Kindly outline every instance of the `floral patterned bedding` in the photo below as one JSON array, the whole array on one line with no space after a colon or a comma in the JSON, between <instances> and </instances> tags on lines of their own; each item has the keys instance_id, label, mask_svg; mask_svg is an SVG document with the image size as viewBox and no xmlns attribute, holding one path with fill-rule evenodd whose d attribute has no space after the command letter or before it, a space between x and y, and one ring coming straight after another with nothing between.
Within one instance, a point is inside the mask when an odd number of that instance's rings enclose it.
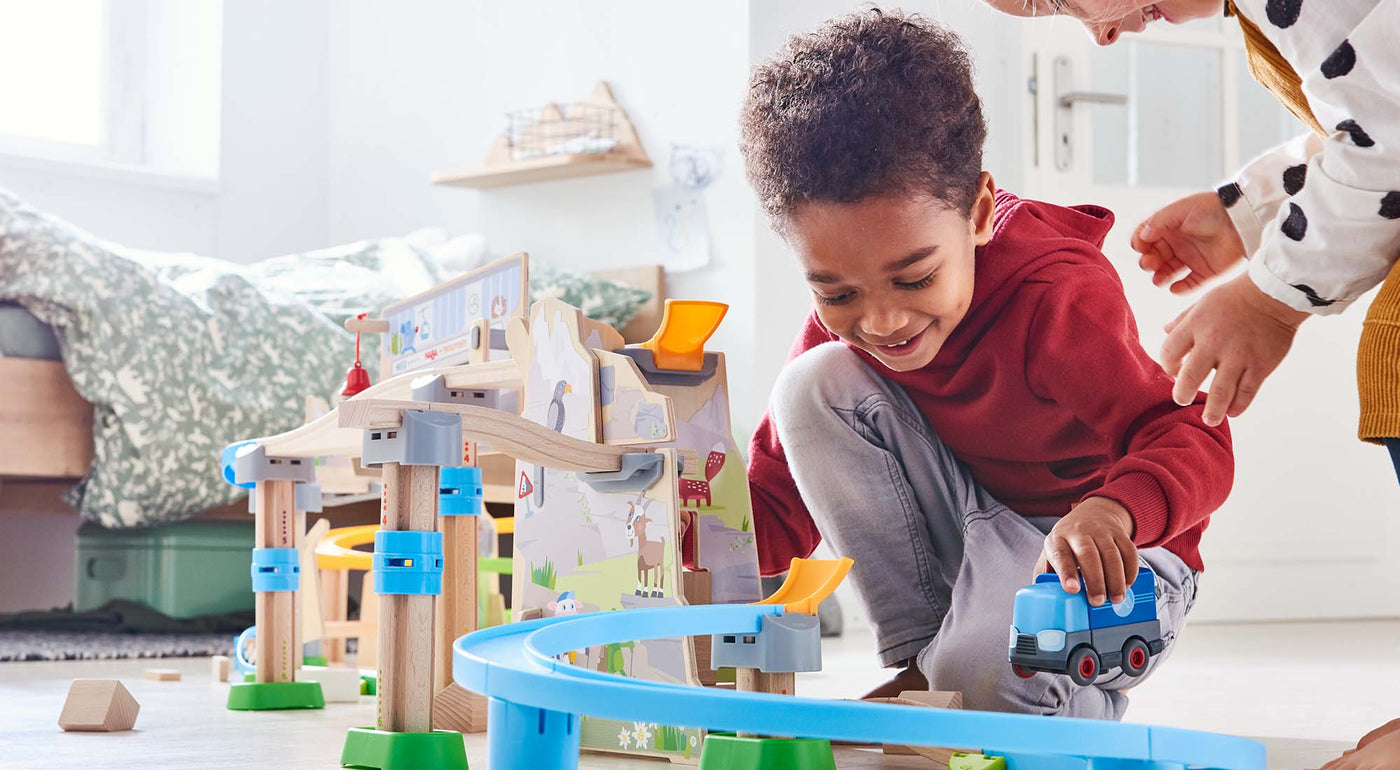
<instances>
[{"instance_id":1,"label":"floral patterned bedding","mask_svg":"<svg viewBox=\"0 0 1400 770\"><path fill-rule=\"evenodd\" d=\"M328 398L343 386L344 371L354 357L354 338L340 324L352 312L376 309L449 277L430 249L445 238L440 231L370 241L243 266L195 255L137 251L103 241L0 190L0 300L18 303L54 329L76 390L94 405L95 458L89 473L68 494L68 502L85 518L110 527L142 526L182 519L245 494L221 482L218 464L219 449L235 440L279 433L301 424L307 394ZM568 298L581 306L607 294L624 320L649 298L648 292L575 286L531 287L537 293L585 292ZM364 360L377 378L377 355Z\"/></svg>"}]
</instances>

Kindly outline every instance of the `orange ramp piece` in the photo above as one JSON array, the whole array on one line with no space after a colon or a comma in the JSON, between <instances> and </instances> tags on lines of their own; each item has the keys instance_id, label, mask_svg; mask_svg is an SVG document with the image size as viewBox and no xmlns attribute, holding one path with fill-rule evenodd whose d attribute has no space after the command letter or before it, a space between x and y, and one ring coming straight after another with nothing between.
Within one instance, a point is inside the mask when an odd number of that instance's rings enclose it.
<instances>
[{"instance_id":1,"label":"orange ramp piece","mask_svg":"<svg viewBox=\"0 0 1400 770\"><path fill-rule=\"evenodd\" d=\"M639 346L653 351L655 364L658 369L689 371L701 371L703 367L704 345L719 326L727 311L728 305L720 302L668 299L665 303L661 324L654 336Z\"/></svg>"},{"instance_id":2,"label":"orange ramp piece","mask_svg":"<svg viewBox=\"0 0 1400 770\"><path fill-rule=\"evenodd\" d=\"M784 612L809 614L815 614L820 603L834 592L844 579L853 565L853 560L846 556L836 560L817 560L793 558L785 581L771 596L753 604L762 605L784 605Z\"/></svg>"}]
</instances>

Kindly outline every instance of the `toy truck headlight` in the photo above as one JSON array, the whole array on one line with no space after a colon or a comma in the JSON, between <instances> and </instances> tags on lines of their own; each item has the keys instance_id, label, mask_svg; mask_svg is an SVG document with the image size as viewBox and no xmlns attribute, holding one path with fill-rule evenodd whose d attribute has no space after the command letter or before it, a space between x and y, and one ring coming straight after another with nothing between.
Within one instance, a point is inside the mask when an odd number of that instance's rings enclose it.
<instances>
[{"instance_id":1,"label":"toy truck headlight","mask_svg":"<svg viewBox=\"0 0 1400 770\"><path fill-rule=\"evenodd\" d=\"M1041 651L1056 652L1064 649L1066 642L1066 632L1061 630L1051 629L1041 631L1036 634L1037 646Z\"/></svg>"},{"instance_id":2,"label":"toy truck headlight","mask_svg":"<svg viewBox=\"0 0 1400 770\"><path fill-rule=\"evenodd\" d=\"M1009 637L1008 646L1010 649L1014 649L1016 645L1018 634L1018 630L1013 624L1009 631Z\"/></svg>"}]
</instances>

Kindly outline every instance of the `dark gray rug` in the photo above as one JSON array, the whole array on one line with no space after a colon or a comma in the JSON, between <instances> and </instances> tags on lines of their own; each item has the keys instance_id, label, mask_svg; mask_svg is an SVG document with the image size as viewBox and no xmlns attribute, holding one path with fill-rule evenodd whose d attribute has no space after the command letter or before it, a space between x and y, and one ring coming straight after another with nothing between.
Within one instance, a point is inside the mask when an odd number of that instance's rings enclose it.
<instances>
[{"instance_id":1,"label":"dark gray rug","mask_svg":"<svg viewBox=\"0 0 1400 770\"><path fill-rule=\"evenodd\" d=\"M200 657L218 654L230 654L232 647L232 635L224 633L169 633L147 634L81 631L0 631L0 661L20 661Z\"/></svg>"}]
</instances>

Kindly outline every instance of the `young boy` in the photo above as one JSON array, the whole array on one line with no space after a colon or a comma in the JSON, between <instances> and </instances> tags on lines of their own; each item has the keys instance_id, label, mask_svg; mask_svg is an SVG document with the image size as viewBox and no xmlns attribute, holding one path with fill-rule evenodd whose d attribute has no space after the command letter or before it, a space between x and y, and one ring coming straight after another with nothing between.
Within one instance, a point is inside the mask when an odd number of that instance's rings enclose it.
<instances>
[{"instance_id":1,"label":"young boy","mask_svg":"<svg viewBox=\"0 0 1400 770\"><path fill-rule=\"evenodd\" d=\"M780 53L755 69L741 120L747 174L773 224L796 254L816 301L751 446L750 476L762 570L767 574L783 570L792 556L808 556L823 535L855 562L852 577L872 623L882 665L908 667L886 689L962 690L967 708L1118 719L1127 707L1123 690L1137 681L1116 671L1083 688L1061 675L1019 680L1006 659L1014 593L1040 570L1053 568L1069 591L1085 590L1091 603L1120 602L1140 563L1156 572L1163 637L1171 645L1195 599L1201 533L1233 483L1233 459L1228 428L1204 426L1199 408L1181 409L1172 401L1172 380L1143 350L1116 272L1098 249L1113 217L1099 207L1061 208L1000 192L980 164L985 127L968 57L955 34L916 17L872 10L832 20L811 34L792 38Z\"/></svg>"}]
</instances>

